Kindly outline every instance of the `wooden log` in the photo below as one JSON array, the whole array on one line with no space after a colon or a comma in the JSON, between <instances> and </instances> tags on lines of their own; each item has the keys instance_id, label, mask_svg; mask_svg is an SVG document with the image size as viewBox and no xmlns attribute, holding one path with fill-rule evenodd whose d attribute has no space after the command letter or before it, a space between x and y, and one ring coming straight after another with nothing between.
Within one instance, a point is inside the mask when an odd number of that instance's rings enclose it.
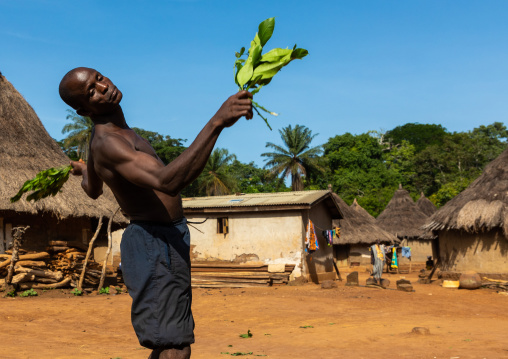
<instances>
[{"instance_id":1,"label":"wooden log","mask_svg":"<svg viewBox=\"0 0 508 359\"><path fill-rule=\"evenodd\" d=\"M48 244L50 246L68 246L67 241L61 241L55 240L53 241L49 241Z\"/></svg>"},{"instance_id":2,"label":"wooden log","mask_svg":"<svg viewBox=\"0 0 508 359\"><path fill-rule=\"evenodd\" d=\"M19 260L29 260L44 259L49 258L49 253L45 252L38 252L40 253L36 253L21 255L19 256ZM0 263L0 268L2 268L8 266L11 262L11 256L9 256L4 262Z\"/></svg>"},{"instance_id":3,"label":"wooden log","mask_svg":"<svg viewBox=\"0 0 508 359\"><path fill-rule=\"evenodd\" d=\"M27 273L22 273L15 275L12 279L11 284L15 284L25 282L35 281L35 275Z\"/></svg>"},{"instance_id":4,"label":"wooden log","mask_svg":"<svg viewBox=\"0 0 508 359\"><path fill-rule=\"evenodd\" d=\"M74 252L70 253L66 253L65 256L66 258L70 260L85 259L85 254L80 252Z\"/></svg>"},{"instance_id":5,"label":"wooden log","mask_svg":"<svg viewBox=\"0 0 508 359\"><path fill-rule=\"evenodd\" d=\"M51 246L47 247L47 250L53 252L62 252L66 251L71 248L65 246Z\"/></svg>"},{"instance_id":6,"label":"wooden log","mask_svg":"<svg viewBox=\"0 0 508 359\"><path fill-rule=\"evenodd\" d=\"M22 283L19 285L19 289L23 290L36 289L52 289L59 288L67 286L70 286L71 280L70 276L65 278L61 282L49 284L43 284L35 282L30 282Z\"/></svg>"},{"instance_id":7,"label":"wooden log","mask_svg":"<svg viewBox=\"0 0 508 359\"><path fill-rule=\"evenodd\" d=\"M58 281L58 280L50 278L40 277L35 275L33 281L40 283L47 283L45 284L53 283L57 283Z\"/></svg>"},{"instance_id":8,"label":"wooden log","mask_svg":"<svg viewBox=\"0 0 508 359\"><path fill-rule=\"evenodd\" d=\"M18 261L16 264L16 266L27 267L35 267L37 268L46 267L46 263L43 261L39 261L21 260L23 261Z\"/></svg>"},{"instance_id":9,"label":"wooden log","mask_svg":"<svg viewBox=\"0 0 508 359\"><path fill-rule=\"evenodd\" d=\"M56 241L49 241L48 244L49 246L62 247L68 247L71 249L79 249L85 251L87 250L87 246L84 244L80 242L76 241L60 241L54 240Z\"/></svg>"},{"instance_id":10,"label":"wooden log","mask_svg":"<svg viewBox=\"0 0 508 359\"><path fill-rule=\"evenodd\" d=\"M18 251L19 254L26 254L27 252L26 250L19 248ZM14 250L7 250L6 249L5 254L10 255L12 255L13 251Z\"/></svg>"},{"instance_id":11,"label":"wooden log","mask_svg":"<svg viewBox=\"0 0 508 359\"><path fill-rule=\"evenodd\" d=\"M37 270L29 268L19 267L15 269L16 273L27 273L32 274L39 277L55 279L58 281L62 280L63 276L62 272L58 271L57 272L53 272L48 270L44 271L45 270Z\"/></svg>"}]
</instances>

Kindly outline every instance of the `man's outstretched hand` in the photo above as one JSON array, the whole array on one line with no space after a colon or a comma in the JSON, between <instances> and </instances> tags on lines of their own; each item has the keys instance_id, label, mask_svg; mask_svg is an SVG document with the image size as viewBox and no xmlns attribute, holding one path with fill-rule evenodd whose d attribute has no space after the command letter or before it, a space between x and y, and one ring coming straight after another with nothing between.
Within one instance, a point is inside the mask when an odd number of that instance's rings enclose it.
<instances>
[{"instance_id":1,"label":"man's outstretched hand","mask_svg":"<svg viewBox=\"0 0 508 359\"><path fill-rule=\"evenodd\" d=\"M216 125L222 128L231 126L238 121L238 119L244 116L249 120L253 118L253 113L252 102L251 100L253 96L250 92L246 91L241 91L231 96L225 101L217 112L214 116L213 120Z\"/></svg>"}]
</instances>

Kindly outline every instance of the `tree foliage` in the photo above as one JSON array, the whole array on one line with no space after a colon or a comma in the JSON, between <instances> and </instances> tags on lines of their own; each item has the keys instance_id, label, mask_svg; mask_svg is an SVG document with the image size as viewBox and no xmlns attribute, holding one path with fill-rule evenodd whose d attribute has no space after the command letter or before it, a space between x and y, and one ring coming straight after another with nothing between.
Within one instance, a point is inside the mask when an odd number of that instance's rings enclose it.
<instances>
[{"instance_id":1,"label":"tree foliage","mask_svg":"<svg viewBox=\"0 0 508 359\"><path fill-rule=\"evenodd\" d=\"M313 172L324 172L324 168L319 165L319 156L322 152L322 146L310 147L311 142L317 134L313 135L311 130L304 126L297 125L293 128L290 124L289 126L279 130L283 144L283 146L268 142L265 147L270 148L274 151L263 153L260 156L267 157L267 162L264 168L269 168L274 174L282 178L291 177L292 191L300 191L304 189L303 177L310 175Z\"/></svg>"},{"instance_id":2,"label":"tree foliage","mask_svg":"<svg viewBox=\"0 0 508 359\"><path fill-rule=\"evenodd\" d=\"M132 129L140 136L146 139L151 145L154 149L159 158L167 165L168 164L179 156L186 148L183 144L186 140L178 138L172 138L167 135L162 135L156 132L144 130L144 129L133 127Z\"/></svg>"},{"instance_id":3,"label":"tree foliage","mask_svg":"<svg viewBox=\"0 0 508 359\"><path fill-rule=\"evenodd\" d=\"M62 130L62 134L68 134L62 141L62 147L67 154L71 154L76 153L77 157L86 161L88 157L89 145L93 127L93 123L90 118L77 115L74 110L68 109L66 119L72 122L65 125Z\"/></svg>"},{"instance_id":4,"label":"tree foliage","mask_svg":"<svg viewBox=\"0 0 508 359\"><path fill-rule=\"evenodd\" d=\"M417 152L418 152L429 145L439 144L447 133L446 129L440 125L430 124L408 123L402 126L398 126L386 133L386 136L391 144L396 145L400 144L405 140L414 146Z\"/></svg>"},{"instance_id":5,"label":"tree foliage","mask_svg":"<svg viewBox=\"0 0 508 359\"><path fill-rule=\"evenodd\" d=\"M198 178L198 185L199 191L207 196L225 195L236 191L238 187L236 179L228 168L236 158L235 154L230 154L227 149L221 148L215 148L212 152L201 174Z\"/></svg>"}]
</instances>

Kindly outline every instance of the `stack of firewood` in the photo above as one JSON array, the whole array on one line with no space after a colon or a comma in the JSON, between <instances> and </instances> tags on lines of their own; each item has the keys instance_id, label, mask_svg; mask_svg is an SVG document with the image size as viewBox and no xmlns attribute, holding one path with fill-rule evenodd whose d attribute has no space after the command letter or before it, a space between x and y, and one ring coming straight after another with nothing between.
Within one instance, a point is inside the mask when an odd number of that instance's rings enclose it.
<instances>
[{"instance_id":1,"label":"stack of firewood","mask_svg":"<svg viewBox=\"0 0 508 359\"><path fill-rule=\"evenodd\" d=\"M82 272L86 254L86 246L78 242L56 241L50 241L46 252L39 252L23 254L19 254L19 261L15 263L14 271L15 275L12 278L11 284L17 285L20 290L71 287L77 287ZM82 287L85 288L97 287L99 283L102 269L102 265L89 258ZM5 277L7 273L5 269L10 265L11 257L9 253L4 255L0 255L0 277ZM108 268L105 274L113 274L112 270ZM0 285L4 284L5 279L0 279Z\"/></svg>"},{"instance_id":2,"label":"stack of firewood","mask_svg":"<svg viewBox=\"0 0 508 359\"><path fill-rule=\"evenodd\" d=\"M77 287L78 282L83 269L84 261L87 254L76 248L70 248L63 252L55 253L52 258L48 263L50 269L56 272L62 272L65 277L71 278L70 286ZM102 265L96 262L92 259L89 259L87 265L83 285L84 288L91 287L97 287L101 275ZM105 273L109 274L108 271Z\"/></svg>"}]
</instances>

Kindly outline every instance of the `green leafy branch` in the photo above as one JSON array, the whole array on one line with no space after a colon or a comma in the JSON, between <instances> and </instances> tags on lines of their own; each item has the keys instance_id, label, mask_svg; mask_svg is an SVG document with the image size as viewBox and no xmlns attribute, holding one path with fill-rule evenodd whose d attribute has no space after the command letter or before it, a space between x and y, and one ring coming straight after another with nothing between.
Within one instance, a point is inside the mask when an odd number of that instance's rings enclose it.
<instances>
[{"instance_id":1,"label":"green leafy branch","mask_svg":"<svg viewBox=\"0 0 508 359\"><path fill-rule=\"evenodd\" d=\"M16 195L9 199L12 204L20 199L23 194L30 191L35 191L26 197L26 201L36 201L49 196L55 196L61 189L63 185L68 179L72 166L69 165L56 168L51 168L42 171L37 174L36 177L30 180L26 181Z\"/></svg>"},{"instance_id":2,"label":"green leafy branch","mask_svg":"<svg viewBox=\"0 0 508 359\"><path fill-rule=\"evenodd\" d=\"M263 48L273 34L276 19L272 17L265 20L259 24L258 31L250 45L246 59L241 58L245 53L245 46L236 54L236 60L234 65L235 73L235 82L238 86L240 91L245 90L250 90L253 95L259 92L261 88L269 84L274 76L285 66L295 59L301 59L309 54L307 49L297 48L296 43L292 49L275 48L262 55ZM264 120L268 127L272 130L266 117L261 114L260 110L275 116L279 114L268 110L254 101L252 101L254 110Z\"/></svg>"}]
</instances>

